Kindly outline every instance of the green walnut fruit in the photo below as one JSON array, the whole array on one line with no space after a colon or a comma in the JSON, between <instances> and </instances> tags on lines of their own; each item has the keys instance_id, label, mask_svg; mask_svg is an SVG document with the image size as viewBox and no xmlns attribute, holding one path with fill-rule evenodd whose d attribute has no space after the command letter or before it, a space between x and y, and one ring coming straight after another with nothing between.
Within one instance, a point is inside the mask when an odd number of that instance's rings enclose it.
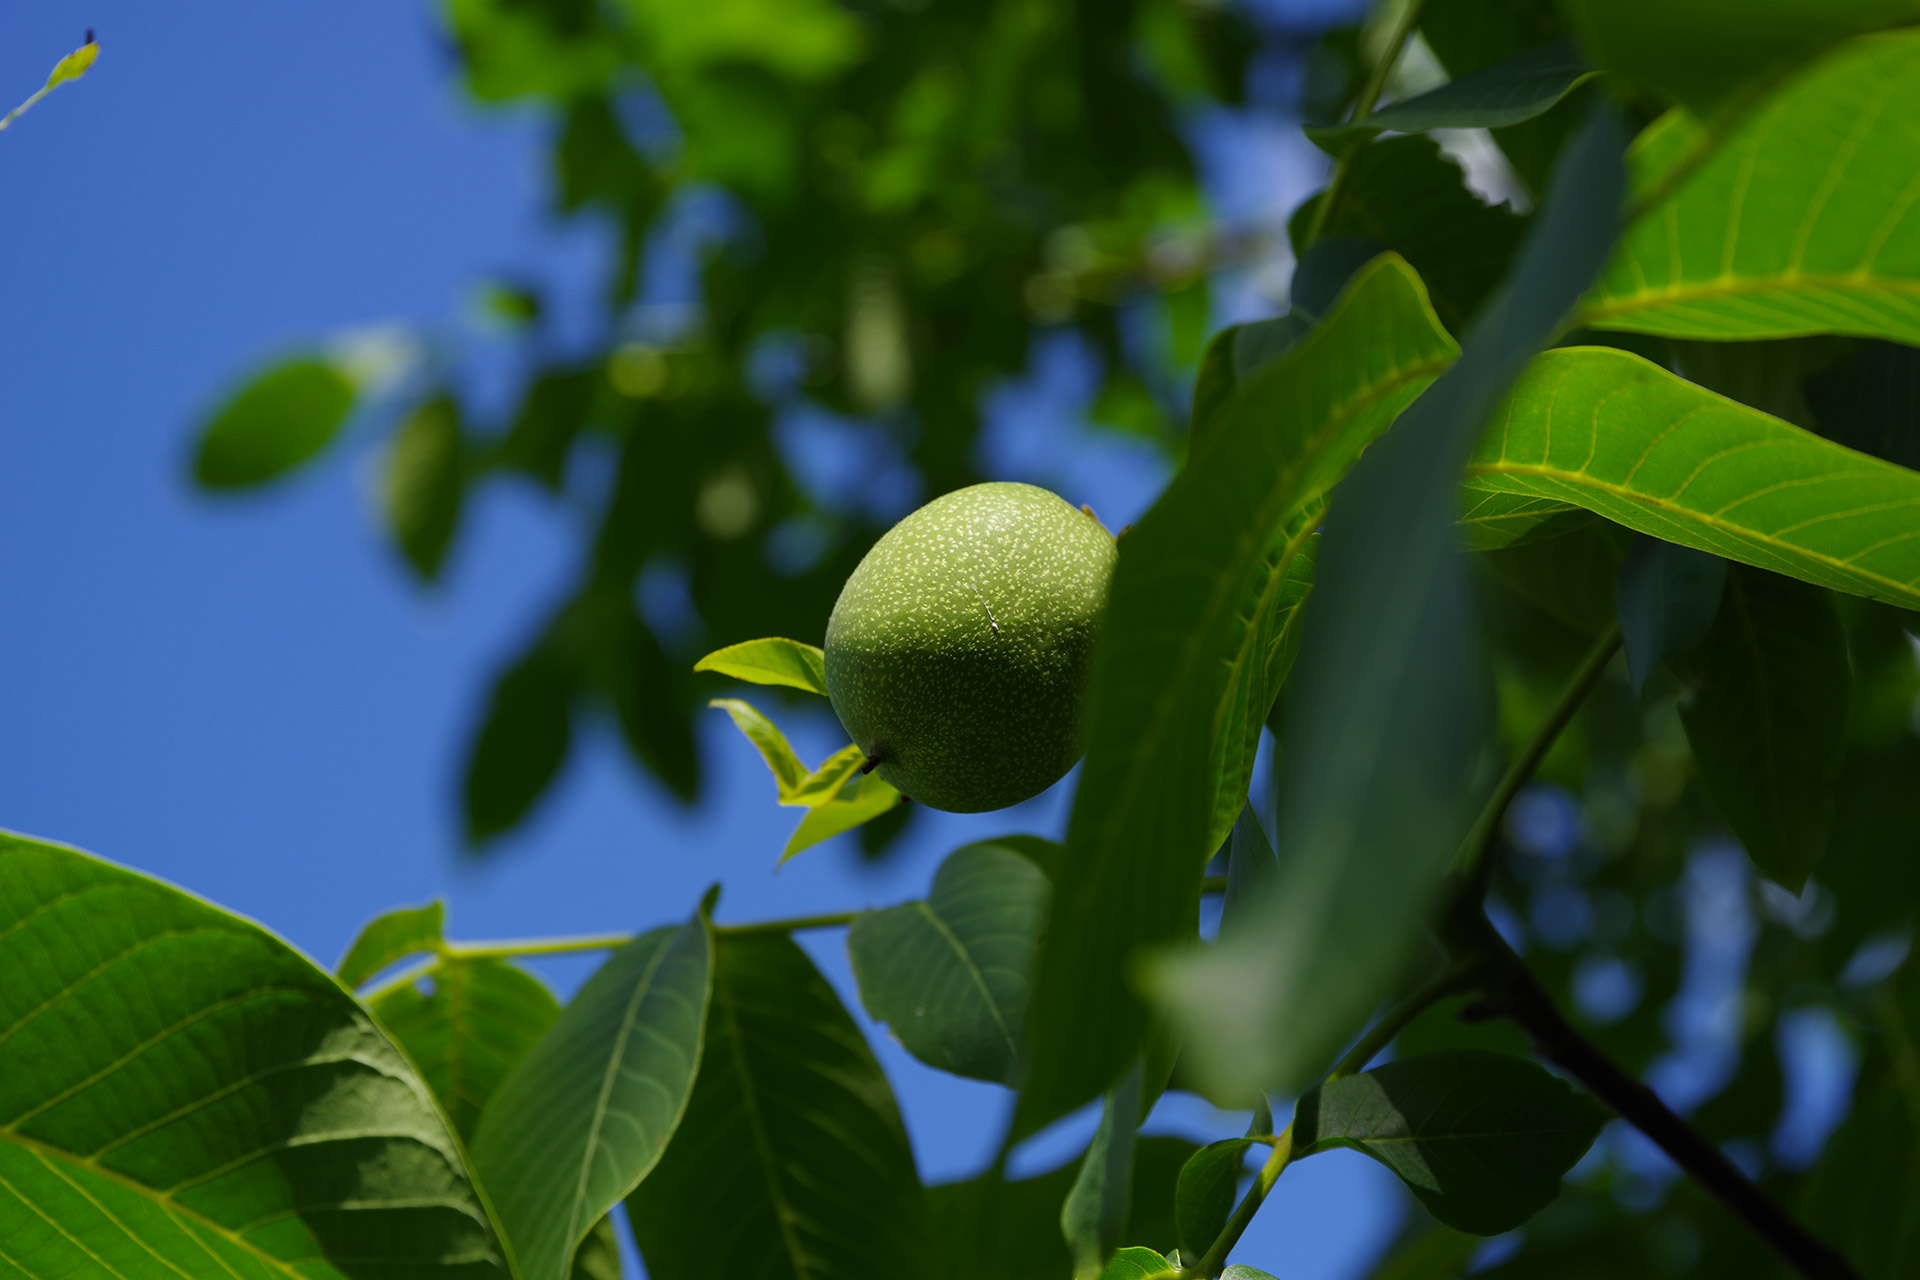
<instances>
[{"instance_id":1,"label":"green walnut fruit","mask_svg":"<svg viewBox=\"0 0 1920 1280\"><path fill-rule=\"evenodd\" d=\"M1116 559L1116 541L1095 519L1042 488L1016 483L985 483L946 494L903 519L877 542L846 582L828 623L825 646L826 685L835 713L881 777L918 802L950 812L976 812L1006 807L1036 795L1064 775L1080 755L1082 707L1089 662Z\"/></svg>"}]
</instances>

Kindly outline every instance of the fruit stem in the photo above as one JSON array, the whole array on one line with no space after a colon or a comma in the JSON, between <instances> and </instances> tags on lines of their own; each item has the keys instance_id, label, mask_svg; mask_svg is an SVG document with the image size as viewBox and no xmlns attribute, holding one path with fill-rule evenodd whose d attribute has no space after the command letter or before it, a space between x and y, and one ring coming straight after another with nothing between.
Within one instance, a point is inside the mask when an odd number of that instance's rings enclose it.
<instances>
[{"instance_id":1,"label":"fruit stem","mask_svg":"<svg viewBox=\"0 0 1920 1280\"><path fill-rule=\"evenodd\" d=\"M859 771L862 776L872 773L882 761L878 753L867 756Z\"/></svg>"}]
</instances>

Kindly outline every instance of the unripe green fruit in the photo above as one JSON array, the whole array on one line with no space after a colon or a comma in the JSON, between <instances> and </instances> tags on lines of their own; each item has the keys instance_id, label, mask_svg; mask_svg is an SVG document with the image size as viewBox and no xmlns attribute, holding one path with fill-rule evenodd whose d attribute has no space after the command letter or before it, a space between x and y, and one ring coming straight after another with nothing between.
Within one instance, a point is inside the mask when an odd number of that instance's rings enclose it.
<instances>
[{"instance_id":1,"label":"unripe green fruit","mask_svg":"<svg viewBox=\"0 0 1920 1280\"><path fill-rule=\"evenodd\" d=\"M1091 516L1044 489L1018 483L986 483L948 493L907 516L878 541L848 579L830 618L825 643L826 688L840 721L884 779L918 802L946 811L973 812L1002 808L1034 796L1064 775L1079 756L1082 705L1089 661L1116 558L1116 541Z\"/></svg>"}]
</instances>

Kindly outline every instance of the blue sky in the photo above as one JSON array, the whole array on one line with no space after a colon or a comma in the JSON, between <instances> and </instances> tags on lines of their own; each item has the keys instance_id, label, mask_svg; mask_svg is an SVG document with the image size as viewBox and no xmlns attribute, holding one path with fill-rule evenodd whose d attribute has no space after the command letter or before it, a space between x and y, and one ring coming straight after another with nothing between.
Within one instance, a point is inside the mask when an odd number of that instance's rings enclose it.
<instances>
[{"instance_id":1,"label":"blue sky","mask_svg":"<svg viewBox=\"0 0 1920 1280\"><path fill-rule=\"evenodd\" d=\"M269 925L330 965L364 919L390 906L445 896L457 937L628 930L686 916L707 884L725 882L721 919L743 920L884 904L919 894L942 853L967 840L1017 829L1060 832L1064 788L1009 814L923 817L905 853L875 871L829 844L772 873L795 811L778 809L760 762L718 714L704 729L712 792L700 811L682 811L627 763L610 731L591 736L538 816L482 864L460 857L454 800L457 771L480 690L567 578L572 516L528 491L487 494L441 590L417 591L372 522L367 483L373 440L358 437L295 482L261 496L213 502L190 491L184 462L192 424L237 371L286 347L370 323L454 324L482 275L524 275L581 289L606 246L589 228L556 228L544 218L544 122L524 113L476 112L461 99L427 4L364 0L246 6L101 0L9 6L0 15L0 106L24 98L91 24L104 45L98 66L0 135L0 777L0 826L73 843L180 884ZM1292 1170L1238 1255L1301 1280L1350 1276L1394 1228L1402 1203L1389 1175L1354 1154L1332 1153ZM1046 384L1003 397L1004 425L986 460L1010 474L1080 457L1063 479L1116 519L1151 498L1152 469L1124 449L1089 455L1071 418L1077 369L1066 351ZM877 1034L929 1178L959 1177L979 1166L1000 1118L1003 1094L922 1068ZM1234 1123L1190 1105L1165 1107L1150 1128L1214 1137ZM842 740L826 715L789 724L804 754L823 755ZM808 943L857 1011L837 934ZM1060 433L1050 461L1012 448L1021 424ZM1283 139L1249 129L1258 156L1298 156ZM564 992L587 972L577 959L544 969Z\"/></svg>"}]
</instances>

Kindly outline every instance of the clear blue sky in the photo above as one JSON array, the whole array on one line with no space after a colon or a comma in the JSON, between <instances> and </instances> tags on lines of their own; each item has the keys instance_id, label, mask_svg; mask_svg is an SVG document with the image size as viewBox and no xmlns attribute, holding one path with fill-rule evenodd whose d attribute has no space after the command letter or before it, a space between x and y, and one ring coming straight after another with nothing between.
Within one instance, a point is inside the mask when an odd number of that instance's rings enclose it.
<instances>
[{"instance_id":1,"label":"clear blue sky","mask_svg":"<svg viewBox=\"0 0 1920 1280\"><path fill-rule=\"evenodd\" d=\"M514 273L583 287L605 246L589 228L557 229L544 218L544 123L528 114L477 113L460 98L428 4L350 0L314 5L96 2L8 6L0 15L0 107L26 96L91 24L104 45L98 66L0 135L0 796L0 826L70 842L181 884L267 924L328 965L364 919L390 906L445 896L457 937L624 930L684 917L708 883L725 882L722 919L753 919L899 901L921 892L940 854L966 840L1018 828L1058 834L1065 817L1060 789L1012 814L922 817L908 849L877 872L830 844L772 874L794 811L778 809L759 761L717 714L704 736L712 793L699 812L683 812L627 763L610 733L589 739L534 822L479 865L458 854L454 785L478 692L567 576L570 516L527 491L489 493L441 591L417 592L375 529L367 496L372 439L358 437L294 483L261 497L212 503L184 481L190 426L235 371L286 346L376 322L454 325L482 274ZM1402 1203L1390 1177L1360 1157L1336 1152L1292 1170L1238 1255L1302 1280L1351 1276L1397 1223ZM999 1122L1002 1094L922 1068L876 1034L930 1179L976 1169ZM1129 519L1153 491L1150 467L1123 449L1089 456L1061 478L1115 519ZM1062 355L1052 382L1009 399L1008 412L1059 436L1054 459L1074 453L1072 358ZM1191 1106L1164 1108L1150 1128L1215 1137L1233 1123ZM1217 146L1298 157L1272 130L1222 128ZM837 934L808 943L857 1011ZM830 718L793 726L805 754L839 746ZM545 969L563 992L585 975L577 961ZM992 451L1008 471L1047 465L1022 453Z\"/></svg>"}]
</instances>

